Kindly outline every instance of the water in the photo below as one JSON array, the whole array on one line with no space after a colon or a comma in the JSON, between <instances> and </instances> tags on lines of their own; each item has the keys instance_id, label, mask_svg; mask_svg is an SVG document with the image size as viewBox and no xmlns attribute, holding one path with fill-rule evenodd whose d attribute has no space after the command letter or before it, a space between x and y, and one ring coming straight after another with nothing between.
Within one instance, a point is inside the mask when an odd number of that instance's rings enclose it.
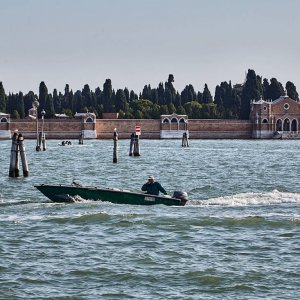
<instances>
[{"instance_id":1,"label":"water","mask_svg":"<svg viewBox=\"0 0 300 300\"><path fill-rule=\"evenodd\" d=\"M119 141L119 164L113 164L113 141L87 141L82 147L75 141L72 147L58 147L59 141L47 141L47 151L35 152L35 141L25 140L29 165L30 177L13 179L8 177L11 141L0 141L0 241L0 299L298 299L300 295L298 286L300 261L300 189L299 185L300 141L206 140L190 140L190 148L181 148L181 141L156 140L141 140L141 157L128 157L129 141ZM56 204L49 202L33 185L45 183L71 183L74 179L85 185L139 190L149 174L155 176L170 194L175 190L187 191L191 199L185 207L150 206L133 206L89 201L72 204Z\"/></svg>"}]
</instances>

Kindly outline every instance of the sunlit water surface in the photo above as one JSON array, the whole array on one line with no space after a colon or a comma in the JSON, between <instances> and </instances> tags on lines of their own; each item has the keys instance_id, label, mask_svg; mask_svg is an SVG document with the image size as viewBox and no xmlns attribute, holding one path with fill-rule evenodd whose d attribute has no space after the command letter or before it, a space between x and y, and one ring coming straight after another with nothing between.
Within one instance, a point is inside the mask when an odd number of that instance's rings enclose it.
<instances>
[{"instance_id":1,"label":"sunlit water surface","mask_svg":"<svg viewBox=\"0 0 300 300\"><path fill-rule=\"evenodd\" d=\"M35 152L35 141L25 140L30 176L25 179L22 175L16 179L8 178L11 141L0 141L0 148L0 299L299 299L300 257L300 141L190 140L190 148L182 148L180 140L140 140L141 157L129 157L129 140L119 140L119 159L117 164L113 164L113 142L91 140L80 146L73 140L73 146L60 147L57 140L47 141L47 151ZM150 173L155 176L171 195L174 190L188 191L190 201L185 207L149 206L133 206L89 201L72 204L53 204L35 188L34 184L51 183L70 184L74 179L84 185L121 188L138 191Z\"/></svg>"}]
</instances>

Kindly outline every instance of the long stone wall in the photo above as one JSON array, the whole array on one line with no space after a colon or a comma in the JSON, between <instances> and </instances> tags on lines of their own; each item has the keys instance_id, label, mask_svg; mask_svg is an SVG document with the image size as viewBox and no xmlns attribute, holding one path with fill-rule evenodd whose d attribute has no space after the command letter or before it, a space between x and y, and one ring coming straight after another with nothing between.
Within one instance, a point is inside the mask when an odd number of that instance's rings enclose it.
<instances>
[{"instance_id":1,"label":"long stone wall","mask_svg":"<svg viewBox=\"0 0 300 300\"><path fill-rule=\"evenodd\" d=\"M94 133L94 137L101 139L111 139L115 128L117 128L120 139L124 139L129 138L132 133L135 132L135 125L141 126L141 139L158 139L162 136L160 134L165 125L161 123L161 120L137 119L97 119L96 124L92 123L83 123L81 119L59 120L50 120L46 119L44 122L44 130L47 139L77 139L83 131ZM204 139L215 138L219 139L226 138L252 139L253 124L249 121L237 120L212 120L192 119L188 121L187 127L190 139ZM33 120L11 120L11 123L0 123L0 131L4 132L17 130L21 132L25 138L36 138L36 122ZM41 131L42 122L39 119L39 131ZM172 126L171 130L176 130L176 126ZM94 138L92 133L88 138Z\"/></svg>"},{"instance_id":2,"label":"long stone wall","mask_svg":"<svg viewBox=\"0 0 300 300\"><path fill-rule=\"evenodd\" d=\"M137 125L141 126L141 138L145 138L160 139L160 127L161 123L160 120L138 119L117 119L113 120L105 119L97 119L96 124L97 138L104 139L108 138L112 138L112 134L115 128L117 128L119 138L129 138L131 134L135 132L135 126Z\"/></svg>"},{"instance_id":3,"label":"long stone wall","mask_svg":"<svg viewBox=\"0 0 300 300\"><path fill-rule=\"evenodd\" d=\"M78 138L83 129L83 125L81 120L71 119L73 120L50 120L46 119L44 122L44 131L46 135L46 138L55 139L65 139ZM25 138L36 138L36 122L33 120L12 120L10 124L10 129L12 133L16 130L22 133ZM42 128L42 121L40 120L38 124L39 132Z\"/></svg>"},{"instance_id":4,"label":"long stone wall","mask_svg":"<svg viewBox=\"0 0 300 300\"><path fill-rule=\"evenodd\" d=\"M231 138L248 139L252 138L253 124L248 120L223 120L209 119L205 120L201 119L193 119L189 121L188 125L189 133L189 137L193 139L222 139L227 138L225 139Z\"/></svg>"}]
</instances>

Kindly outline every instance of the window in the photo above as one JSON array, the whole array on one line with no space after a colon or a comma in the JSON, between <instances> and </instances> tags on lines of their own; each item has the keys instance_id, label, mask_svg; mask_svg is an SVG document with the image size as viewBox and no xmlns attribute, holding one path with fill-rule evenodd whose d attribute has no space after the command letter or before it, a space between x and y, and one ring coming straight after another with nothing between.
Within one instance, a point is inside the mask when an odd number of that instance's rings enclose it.
<instances>
[{"instance_id":1,"label":"window","mask_svg":"<svg viewBox=\"0 0 300 300\"><path fill-rule=\"evenodd\" d=\"M287 103L285 103L283 107L284 107L285 110L288 110L289 108L289 104Z\"/></svg>"}]
</instances>

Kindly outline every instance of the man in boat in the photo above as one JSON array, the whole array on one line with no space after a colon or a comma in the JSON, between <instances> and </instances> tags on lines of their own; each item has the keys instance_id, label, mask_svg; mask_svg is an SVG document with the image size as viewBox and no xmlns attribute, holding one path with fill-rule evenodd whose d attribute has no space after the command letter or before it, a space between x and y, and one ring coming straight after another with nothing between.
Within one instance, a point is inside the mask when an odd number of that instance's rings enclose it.
<instances>
[{"instance_id":1,"label":"man in boat","mask_svg":"<svg viewBox=\"0 0 300 300\"><path fill-rule=\"evenodd\" d=\"M166 195L167 195L167 193L165 189L163 188L159 182L155 182L154 178L153 176L149 176L147 182L141 187L142 191L146 191L147 194L155 195L159 195L159 192L161 192Z\"/></svg>"}]
</instances>

